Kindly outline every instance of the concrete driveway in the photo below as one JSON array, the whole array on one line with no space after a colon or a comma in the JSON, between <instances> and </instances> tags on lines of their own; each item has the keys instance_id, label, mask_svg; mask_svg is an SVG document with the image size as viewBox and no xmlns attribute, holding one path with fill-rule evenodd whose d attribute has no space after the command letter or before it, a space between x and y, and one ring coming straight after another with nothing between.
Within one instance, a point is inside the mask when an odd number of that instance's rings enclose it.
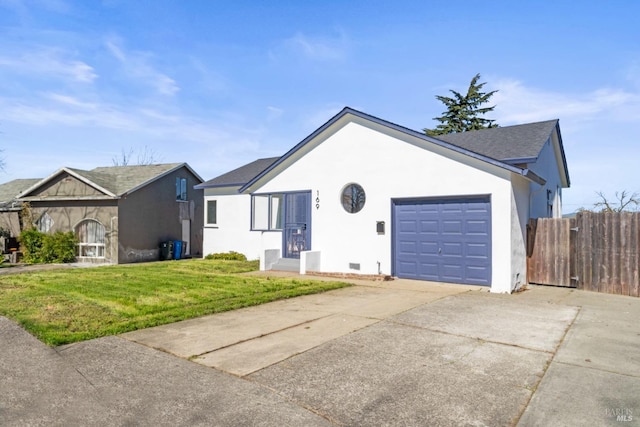
<instances>
[{"instance_id":1,"label":"concrete driveway","mask_svg":"<svg viewBox=\"0 0 640 427\"><path fill-rule=\"evenodd\" d=\"M398 280L389 282L360 282L354 287L312 295L52 349L40 343L15 324L0 317L0 425L301 425L398 425L473 426L640 425L640 299L537 286L516 295L490 295L485 288Z\"/></svg>"}]
</instances>

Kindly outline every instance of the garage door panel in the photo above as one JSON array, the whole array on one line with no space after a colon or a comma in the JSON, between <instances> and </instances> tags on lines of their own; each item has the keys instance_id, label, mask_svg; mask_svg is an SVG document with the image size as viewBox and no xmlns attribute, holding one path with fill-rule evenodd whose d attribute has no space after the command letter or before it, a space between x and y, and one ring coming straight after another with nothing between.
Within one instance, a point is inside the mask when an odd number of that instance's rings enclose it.
<instances>
[{"instance_id":1,"label":"garage door panel","mask_svg":"<svg viewBox=\"0 0 640 427\"><path fill-rule=\"evenodd\" d=\"M475 234L488 235L490 227L488 220L480 220L475 219L471 220L465 220L465 230L467 234Z\"/></svg>"},{"instance_id":2,"label":"garage door panel","mask_svg":"<svg viewBox=\"0 0 640 427\"><path fill-rule=\"evenodd\" d=\"M445 242L440 246L439 251L441 248L440 255L443 257L462 257L464 254L463 247L463 243Z\"/></svg>"},{"instance_id":3,"label":"garage door panel","mask_svg":"<svg viewBox=\"0 0 640 427\"><path fill-rule=\"evenodd\" d=\"M417 232L418 228L418 222L415 220L403 220L399 222L398 226L399 232L404 233L413 233Z\"/></svg>"},{"instance_id":4,"label":"garage door panel","mask_svg":"<svg viewBox=\"0 0 640 427\"><path fill-rule=\"evenodd\" d=\"M485 244L479 243L481 244L475 243L467 243L465 246L465 252L466 256L470 257L488 259L490 256L489 246Z\"/></svg>"},{"instance_id":5,"label":"garage door panel","mask_svg":"<svg viewBox=\"0 0 640 427\"><path fill-rule=\"evenodd\" d=\"M394 273L400 277L459 283L490 285L491 279L491 213L489 197L473 197L452 199L428 199L394 203Z\"/></svg>"},{"instance_id":6,"label":"garage door panel","mask_svg":"<svg viewBox=\"0 0 640 427\"><path fill-rule=\"evenodd\" d=\"M436 218L432 220L421 220L420 223L420 232L422 233L433 234L437 234L439 231L439 222Z\"/></svg>"},{"instance_id":7,"label":"garage door panel","mask_svg":"<svg viewBox=\"0 0 640 427\"><path fill-rule=\"evenodd\" d=\"M399 254L403 256L402 260L408 257L414 256L418 256L419 252L418 247L418 243L416 242L402 241L398 250Z\"/></svg>"},{"instance_id":8,"label":"garage door panel","mask_svg":"<svg viewBox=\"0 0 640 427\"><path fill-rule=\"evenodd\" d=\"M418 263L416 262L409 262L403 261L398 263L398 274L405 275L418 275L419 271L418 270Z\"/></svg>"},{"instance_id":9,"label":"garage door panel","mask_svg":"<svg viewBox=\"0 0 640 427\"><path fill-rule=\"evenodd\" d=\"M419 253L422 255L438 255L438 251L439 247L437 243L421 241L420 244L419 249L420 247Z\"/></svg>"},{"instance_id":10,"label":"garage door panel","mask_svg":"<svg viewBox=\"0 0 640 427\"><path fill-rule=\"evenodd\" d=\"M489 213L490 213L490 203L488 200L483 202L479 201L476 203L471 204L467 204L465 209L468 214L481 214L485 215Z\"/></svg>"},{"instance_id":11,"label":"garage door panel","mask_svg":"<svg viewBox=\"0 0 640 427\"><path fill-rule=\"evenodd\" d=\"M449 235L459 235L463 234L464 228L463 222L460 220L447 219L442 221L442 234Z\"/></svg>"},{"instance_id":12,"label":"garage door panel","mask_svg":"<svg viewBox=\"0 0 640 427\"><path fill-rule=\"evenodd\" d=\"M438 264L430 262L420 262L420 278L427 280L437 280L438 276Z\"/></svg>"},{"instance_id":13,"label":"garage door panel","mask_svg":"<svg viewBox=\"0 0 640 427\"><path fill-rule=\"evenodd\" d=\"M467 282L474 284L485 284L485 269L480 266L467 266L465 273L466 279L467 277Z\"/></svg>"},{"instance_id":14,"label":"garage door panel","mask_svg":"<svg viewBox=\"0 0 640 427\"><path fill-rule=\"evenodd\" d=\"M458 216L463 212L464 208L465 208L463 203L455 202L448 202L448 203L441 205L439 211L442 215L447 215L449 214Z\"/></svg>"},{"instance_id":15,"label":"garage door panel","mask_svg":"<svg viewBox=\"0 0 640 427\"><path fill-rule=\"evenodd\" d=\"M459 264L451 264L445 263L441 266L443 267L442 272L442 279L452 282L460 282L464 280L464 271L463 267Z\"/></svg>"}]
</instances>

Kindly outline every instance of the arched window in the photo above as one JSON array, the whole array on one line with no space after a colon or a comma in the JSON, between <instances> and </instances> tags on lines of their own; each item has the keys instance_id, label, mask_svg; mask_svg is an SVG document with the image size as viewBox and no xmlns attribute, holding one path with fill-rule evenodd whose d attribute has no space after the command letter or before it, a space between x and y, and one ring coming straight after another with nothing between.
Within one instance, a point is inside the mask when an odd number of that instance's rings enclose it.
<instances>
[{"instance_id":1,"label":"arched window","mask_svg":"<svg viewBox=\"0 0 640 427\"><path fill-rule=\"evenodd\" d=\"M78 257L103 258L105 255L105 227L97 221L93 220L84 220L76 226L76 236L78 240Z\"/></svg>"}]
</instances>

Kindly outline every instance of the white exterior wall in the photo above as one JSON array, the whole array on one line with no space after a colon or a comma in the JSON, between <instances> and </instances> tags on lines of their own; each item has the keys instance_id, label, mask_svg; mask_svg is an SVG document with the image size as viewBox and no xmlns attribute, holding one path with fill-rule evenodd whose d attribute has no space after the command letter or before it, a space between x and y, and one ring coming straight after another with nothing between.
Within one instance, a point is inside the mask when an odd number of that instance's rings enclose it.
<instances>
[{"instance_id":1,"label":"white exterior wall","mask_svg":"<svg viewBox=\"0 0 640 427\"><path fill-rule=\"evenodd\" d=\"M234 194L214 195L215 191L211 189L205 189L205 214L203 238L203 255L215 253L234 251L244 254L249 259L258 259L262 256L264 249L279 247L282 237L280 232L250 232L251 196ZM208 200L217 200L217 225L207 225L206 210Z\"/></svg>"},{"instance_id":2,"label":"white exterior wall","mask_svg":"<svg viewBox=\"0 0 640 427\"><path fill-rule=\"evenodd\" d=\"M521 177L514 175L512 179L511 235L511 291L515 290L528 283L527 277L526 250L526 227L529 218L528 214L529 210L529 181Z\"/></svg>"},{"instance_id":3,"label":"white exterior wall","mask_svg":"<svg viewBox=\"0 0 640 427\"><path fill-rule=\"evenodd\" d=\"M491 195L492 223L492 292L509 292L515 287L512 258L515 244L521 240L521 224L511 227L514 218L513 209L521 204L515 203L511 185L511 173L501 168L428 144L426 149L413 144L425 144L403 134L389 135L390 130L374 129L377 125L366 122L364 126L353 119L313 148L313 140L305 148L308 152L262 186L253 190L257 193L269 193L291 191L312 191L312 250L321 252L321 271L369 274L392 274L392 199L482 195ZM354 214L347 213L342 207L340 197L343 188L350 183L359 183L366 191L366 204L361 212ZM380 236L376 231L376 221L385 221L386 233ZM264 248L273 243L273 248L280 248L281 243L261 241L259 247ZM349 263L360 264L361 270L349 270ZM248 200L245 206L247 216L250 210ZM514 228L518 231L518 238L513 237ZM320 208L315 207L317 197ZM519 260L517 269L521 270Z\"/></svg>"},{"instance_id":4,"label":"white exterior wall","mask_svg":"<svg viewBox=\"0 0 640 427\"><path fill-rule=\"evenodd\" d=\"M562 183L554 150L554 146L551 137L545 144L540 152L538 159L535 163L530 165L530 170L547 181L544 186L532 182L530 185L531 196L529 217L534 218L540 218L549 217L547 197L547 190L551 191L549 200L554 208L551 217L558 218L562 218L562 208L561 199Z\"/></svg>"}]
</instances>

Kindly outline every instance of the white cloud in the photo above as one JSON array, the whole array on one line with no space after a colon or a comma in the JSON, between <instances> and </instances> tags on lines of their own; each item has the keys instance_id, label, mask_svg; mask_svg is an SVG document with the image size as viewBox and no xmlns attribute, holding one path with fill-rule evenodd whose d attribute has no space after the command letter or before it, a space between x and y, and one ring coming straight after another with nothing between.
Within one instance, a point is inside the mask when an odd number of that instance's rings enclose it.
<instances>
[{"instance_id":1,"label":"white cloud","mask_svg":"<svg viewBox=\"0 0 640 427\"><path fill-rule=\"evenodd\" d=\"M284 114L284 110L280 108L272 106L268 106L267 109L268 114L267 115L267 121L270 121L275 120L279 118Z\"/></svg>"},{"instance_id":2,"label":"white cloud","mask_svg":"<svg viewBox=\"0 0 640 427\"><path fill-rule=\"evenodd\" d=\"M73 97L56 93L47 93L43 96L64 105L75 107L87 110L97 110L98 105L94 103L85 102Z\"/></svg>"},{"instance_id":3,"label":"white cloud","mask_svg":"<svg viewBox=\"0 0 640 427\"><path fill-rule=\"evenodd\" d=\"M296 33L295 35L285 40L277 47L275 51L270 52L271 57L277 60L283 56L293 55L300 56L315 61L334 61L343 59L347 56L349 45L349 41L343 32L339 32L337 36L332 37L320 36L311 36L300 33Z\"/></svg>"},{"instance_id":4,"label":"white cloud","mask_svg":"<svg viewBox=\"0 0 640 427\"><path fill-rule=\"evenodd\" d=\"M30 75L36 75L46 78L56 77L83 83L91 83L98 77L93 67L82 61L66 58L70 55L60 49L50 48L24 53L20 55L4 56L0 56L0 67L12 69L22 74Z\"/></svg>"},{"instance_id":5,"label":"white cloud","mask_svg":"<svg viewBox=\"0 0 640 427\"><path fill-rule=\"evenodd\" d=\"M0 98L0 115L4 122L47 128L63 127L79 129L89 129L97 134L103 131L113 131L124 134L136 135L143 140L149 138L153 140L169 140L178 141L182 144L208 144L212 142L215 147L217 140L224 140L231 146L257 148L258 136L250 129L235 125L224 118L220 119L202 120L192 116L168 113L159 109L129 105L119 105L86 100L60 93L48 92L30 100L20 99Z\"/></svg>"},{"instance_id":6,"label":"white cloud","mask_svg":"<svg viewBox=\"0 0 640 427\"><path fill-rule=\"evenodd\" d=\"M633 85L621 87L628 82L620 82L618 87L611 86L588 89L581 93L555 92L525 85L523 82L511 79L492 79L492 88L500 89L491 100L497 105L492 116L502 126L559 118L561 124L564 146L572 184L562 195L566 213L581 207L591 207L596 198L595 191L604 191L607 195L622 190L639 191L636 163L638 157L635 130L640 123L640 92Z\"/></svg>"},{"instance_id":7,"label":"white cloud","mask_svg":"<svg viewBox=\"0 0 640 427\"><path fill-rule=\"evenodd\" d=\"M500 124L505 125L538 121L559 118L564 121L581 122L605 118L612 121L635 121L640 120L640 94L617 88L601 88L578 94L546 91L538 88L525 86L521 81L507 79L494 81L493 86L500 89L493 97L492 101L496 106L494 116Z\"/></svg>"},{"instance_id":8,"label":"white cloud","mask_svg":"<svg viewBox=\"0 0 640 427\"><path fill-rule=\"evenodd\" d=\"M150 63L150 55L146 53L136 52L126 52L121 46L121 42L117 37L112 37L105 42L105 45L109 51L122 65L126 73L132 77L146 84L152 86L159 94L170 96L178 92L180 89L176 81L170 77L156 70Z\"/></svg>"}]
</instances>

